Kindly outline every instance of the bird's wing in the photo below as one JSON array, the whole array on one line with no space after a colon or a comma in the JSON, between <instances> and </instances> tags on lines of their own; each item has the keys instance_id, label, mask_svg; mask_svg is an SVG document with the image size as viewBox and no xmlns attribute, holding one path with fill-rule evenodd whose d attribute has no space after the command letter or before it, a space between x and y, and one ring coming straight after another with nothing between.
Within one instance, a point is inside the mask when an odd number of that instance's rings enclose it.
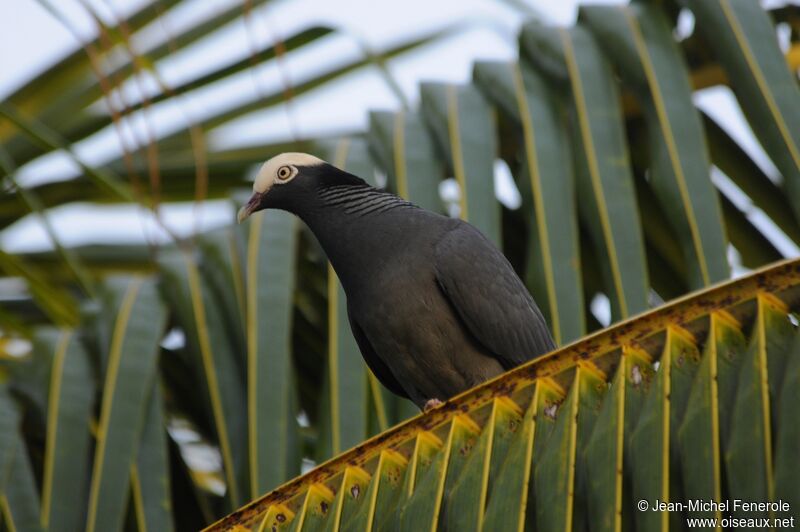
<instances>
[{"instance_id":1,"label":"bird's wing","mask_svg":"<svg viewBox=\"0 0 800 532\"><path fill-rule=\"evenodd\" d=\"M410 398L402 386L394 376L390 369L383 361L374 350L366 335L348 310L348 317L352 332L364 359L372 372L385 387L395 394L405 398Z\"/></svg>"},{"instance_id":2,"label":"bird's wing","mask_svg":"<svg viewBox=\"0 0 800 532\"><path fill-rule=\"evenodd\" d=\"M554 343L544 318L527 290L503 254L476 229L466 224L459 224L436 244L435 265L436 279L448 300L474 338L495 355L499 362L507 369L554 349Z\"/></svg>"}]
</instances>

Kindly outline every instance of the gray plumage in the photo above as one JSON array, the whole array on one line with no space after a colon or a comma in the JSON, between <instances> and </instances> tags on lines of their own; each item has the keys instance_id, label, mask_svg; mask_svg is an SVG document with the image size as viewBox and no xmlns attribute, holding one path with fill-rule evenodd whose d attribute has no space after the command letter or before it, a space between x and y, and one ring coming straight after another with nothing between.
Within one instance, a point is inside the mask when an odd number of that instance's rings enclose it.
<instances>
[{"instance_id":1,"label":"gray plumage","mask_svg":"<svg viewBox=\"0 0 800 532\"><path fill-rule=\"evenodd\" d=\"M265 164L256 182L254 196L240 214L240 219L261 208L279 208L296 214L308 225L323 247L345 290L350 326L364 358L379 380L394 393L409 398L422 408L429 399L443 400L554 348L552 338L539 309L505 257L482 233L468 223L426 211L392 194L371 187L362 180L321 161L311 163L303 154L283 154ZM283 181L279 175L292 175Z\"/></svg>"}]
</instances>

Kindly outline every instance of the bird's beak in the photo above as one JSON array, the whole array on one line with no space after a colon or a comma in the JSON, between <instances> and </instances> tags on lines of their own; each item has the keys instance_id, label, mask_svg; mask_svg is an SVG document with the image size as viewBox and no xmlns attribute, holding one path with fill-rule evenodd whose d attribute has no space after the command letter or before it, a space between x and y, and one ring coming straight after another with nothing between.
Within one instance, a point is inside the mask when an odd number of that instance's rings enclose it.
<instances>
[{"instance_id":1,"label":"bird's beak","mask_svg":"<svg viewBox=\"0 0 800 532\"><path fill-rule=\"evenodd\" d=\"M246 219L254 212L259 209L263 195L263 194L258 192L254 192L252 196L247 203L238 211L237 220L240 224Z\"/></svg>"}]
</instances>

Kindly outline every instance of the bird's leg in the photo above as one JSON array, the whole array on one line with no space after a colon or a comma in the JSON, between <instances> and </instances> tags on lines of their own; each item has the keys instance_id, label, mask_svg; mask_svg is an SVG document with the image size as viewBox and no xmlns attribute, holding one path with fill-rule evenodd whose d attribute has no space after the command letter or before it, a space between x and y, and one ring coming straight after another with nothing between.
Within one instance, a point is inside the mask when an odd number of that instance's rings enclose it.
<instances>
[{"instance_id":1,"label":"bird's leg","mask_svg":"<svg viewBox=\"0 0 800 532\"><path fill-rule=\"evenodd\" d=\"M428 400L427 401L423 407L423 412L426 412L443 404L443 402L437 398L432 398Z\"/></svg>"}]
</instances>

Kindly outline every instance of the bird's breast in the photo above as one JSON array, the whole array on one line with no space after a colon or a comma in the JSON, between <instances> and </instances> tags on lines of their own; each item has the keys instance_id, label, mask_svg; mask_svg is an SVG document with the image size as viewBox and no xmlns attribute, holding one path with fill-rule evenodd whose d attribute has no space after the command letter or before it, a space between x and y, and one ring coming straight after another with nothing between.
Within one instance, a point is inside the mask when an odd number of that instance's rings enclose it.
<instances>
[{"instance_id":1,"label":"bird's breast","mask_svg":"<svg viewBox=\"0 0 800 532\"><path fill-rule=\"evenodd\" d=\"M412 261L403 268L388 268L380 275L374 277L369 284L348 306L380 358L384 360L401 382L414 383L420 393L427 398L447 398L501 372L502 368L468 333L438 285L433 269Z\"/></svg>"}]
</instances>

